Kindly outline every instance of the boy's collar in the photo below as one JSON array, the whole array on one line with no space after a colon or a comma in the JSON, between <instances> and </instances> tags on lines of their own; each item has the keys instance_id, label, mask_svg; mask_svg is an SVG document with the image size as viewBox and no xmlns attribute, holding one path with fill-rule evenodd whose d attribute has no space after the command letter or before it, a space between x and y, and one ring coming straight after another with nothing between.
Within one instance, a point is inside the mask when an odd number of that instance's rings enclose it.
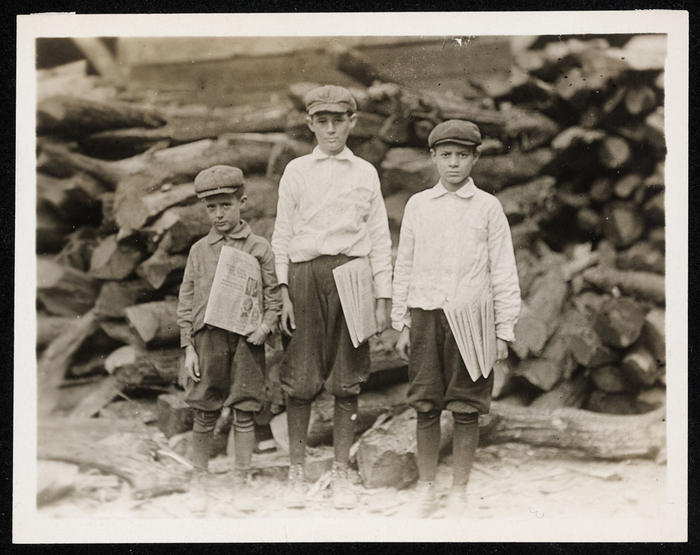
<instances>
[{"instance_id":1,"label":"boy's collar","mask_svg":"<svg viewBox=\"0 0 700 555\"><path fill-rule=\"evenodd\" d=\"M462 198L470 198L475 194L477 189L472 178L470 176L466 183L456 191L453 193ZM430 191L430 195L432 198L436 198L451 192L443 184L441 179Z\"/></svg>"},{"instance_id":2,"label":"boy's collar","mask_svg":"<svg viewBox=\"0 0 700 555\"><path fill-rule=\"evenodd\" d=\"M326 153L317 145L313 150L311 154L311 160L322 160L332 158L344 160L351 160L354 156L353 152L346 146L344 148L341 152L336 155L330 155Z\"/></svg>"},{"instance_id":3,"label":"boy's collar","mask_svg":"<svg viewBox=\"0 0 700 555\"><path fill-rule=\"evenodd\" d=\"M231 232L226 234L226 237L233 239L245 239L250 235L251 231L249 224L243 220L240 220L238 224ZM224 238L224 235L213 225L208 235L208 240L209 244L213 244Z\"/></svg>"}]
</instances>

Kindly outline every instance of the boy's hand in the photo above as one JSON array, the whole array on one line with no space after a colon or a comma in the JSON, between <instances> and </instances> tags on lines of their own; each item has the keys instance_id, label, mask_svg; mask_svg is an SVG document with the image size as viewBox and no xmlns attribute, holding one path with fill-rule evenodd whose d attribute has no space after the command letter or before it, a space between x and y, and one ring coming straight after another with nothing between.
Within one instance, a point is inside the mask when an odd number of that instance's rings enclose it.
<instances>
[{"instance_id":1,"label":"boy's hand","mask_svg":"<svg viewBox=\"0 0 700 555\"><path fill-rule=\"evenodd\" d=\"M263 344L267 336L267 335L259 326L256 330L247 335L247 342L255 345L259 345Z\"/></svg>"},{"instance_id":2,"label":"boy's hand","mask_svg":"<svg viewBox=\"0 0 700 555\"><path fill-rule=\"evenodd\" d=\"M190 345L185 348L185 367L188 373L189 377L195 381L195 382L199 382L201 378L199 367L198 356L193 346Z\"/></svg>"},{"instance_id":3,"label":"boy's hand","mask_svg":"<svg viewBox=\"0 0 700 555\"><path fill-rule=\"evenodd\" d=\"M381 298L376 301L375 315L377 326L377 335L381 334L385 330L388 328L389 323L388 314L387 316L388 308L388 300L384 298Z\"/></svg>"},{"instance_id":4,"label":"boy's hand","mask_svg":"<svg viewBox=\"0 0 700 555\"><path fill-rule=\"evenodd\" d=\"M400 334L396 345L396 349L399 355L403 360L408 361L410 353L410 328L405 325Z\"/></svg>"},{"instance_id":5,"label":"boy's hand","mask_svg":"<svg viewBox=\"0 0 700 555\"><path fill-rule=\"evenodd\" d=\"M289 295L288 288L285 286L281 286L282 299L283 303L280 324L281 329L284 334L291 337L293 332L296 328L293 304Z\"/></svg>"},{"instance_id":6,"label":"boy's hand","mask_svg":"<svg viewBox=\"0 0 700 555\"><path fill-rule=\"evenodd\" d=\"M508 346L507 342L499 338L496 339L497 355L496 359L499 361L508 358Z\"/></svg>"}]
</instances>

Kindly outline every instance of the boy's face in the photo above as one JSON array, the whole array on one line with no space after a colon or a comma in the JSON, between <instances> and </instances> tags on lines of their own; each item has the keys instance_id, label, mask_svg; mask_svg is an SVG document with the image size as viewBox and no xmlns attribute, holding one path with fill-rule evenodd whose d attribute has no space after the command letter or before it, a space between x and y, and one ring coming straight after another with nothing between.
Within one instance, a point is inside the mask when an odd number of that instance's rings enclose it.
<instances>
[{"instance_id":1,"label":"boy's face","mask_svg":"<svg viewBox=\"0 0 700 555\"><path fill-rule=\"evenodd\" d=\"M479 158L480 153L475 146L468 146L455 143L445 143L435 146L431 151L431 155L443 183L448 189L455 190L464 185L470 176L473 166Z\"/></svg>"},{"instance_id":2,"label":"boy's face","mask_svg":"<svg viewBox=\"0 0 700 555\"><path fill-rule=\"evenodd\" d=\"M211 224L222 233L229 233L237 226L240 220L241 207L245 204L246 196L239 199L232 193L223 193L209 196L202 199Z\"/></svg>"},{"instance_id":3,"label":"boy's face","mask_svg":"<svg viewBox=\"0 0 700 555\"><path fill-rule=\"evenodd\" d=\"M306 121L308 126L314 134L322 151L329 155L335 155L340 153L344 148L350 132L356 124L357 118L356 114L328 112L318 112L309 117L307 114Z\"/></svg>"}]
</instances>

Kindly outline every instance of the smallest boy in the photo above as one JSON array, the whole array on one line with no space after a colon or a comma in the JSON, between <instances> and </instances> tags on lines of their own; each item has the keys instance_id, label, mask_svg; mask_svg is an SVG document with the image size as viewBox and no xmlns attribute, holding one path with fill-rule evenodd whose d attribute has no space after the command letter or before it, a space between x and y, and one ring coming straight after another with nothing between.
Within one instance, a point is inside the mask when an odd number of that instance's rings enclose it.
<instances>
[{"instance_id":1,"label":"smallest boy","mask_svg":"<svg viewBox=\"0 0 700 555\"><path fill-rule=\"evenodd\" d=\"M212 447L213 431L224 404L234 408L235 471L237 484L242 485L250 468L255 439L253 414L262 409L265 398L265 339L276 324L281 310L281 298L275 272L274 257L270 244L263 238L252 233L248 224L240 218L241 209L245 205L244 176L240 168L218 165L202 171L197 176L194 183L195 192L204 204L208 218L212 225L210 232L191 247L179 293L177 320L180 329L181 347L185 349L185 365L188 375L185 400L194 410L193 437L189 457L197 469L206 470ZM204 323L204 316L221 250L225 244L254 256L261 265L263 295L262 320L260 326L245 337ZM248 348L251 355L247 365L234 365L233 359L238 348Z\"/></svg>"},{"instance_id":2,"label":"smallest boy","mask_svg":"<svg viewBox=\"0 0 700 555\"><path fill-rule=\"evenodd\" d=\"M401 333L396 347L402 357L408 358L410 349L408 402L417 412L417 459L419 479L413 517L426 518L439 508L435 490L440 442L440 416L443 409L453 412L453 483L447 517L459 516L466 504L466 489L478 442L478 416L489 412L494 378L492 373L473 382L463 361L443 309L449 302L467 293L481 297L483 310L488 309L492 295L498 359L506 358L508 351L507 342L514 340L514 327L520 311L520 292L509 225L500 203L496 197L477 188L470 174L480 155L481 133L474 123L461 120L450 120L435 126L428 139L431 155L440 176L439 182L432 188L416 194L407 203L402 223L393 283L392 326Z\"/></svg>"}]
</instances>

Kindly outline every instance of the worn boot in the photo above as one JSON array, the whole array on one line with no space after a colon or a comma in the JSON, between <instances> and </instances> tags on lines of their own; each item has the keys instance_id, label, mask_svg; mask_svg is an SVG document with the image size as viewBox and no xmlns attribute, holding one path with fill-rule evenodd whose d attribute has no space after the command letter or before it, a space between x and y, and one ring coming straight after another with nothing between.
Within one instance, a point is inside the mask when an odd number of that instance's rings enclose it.
<instances>
[{"instance_id":1,"label":"worn boot","mask_svg":"<svg viewBox=\"0 0 700 555\"><path fill-rule=\"evenodd\" d=\"M407 516L409 518L423 519L428 518L434 514L439 507L438 498L433 482L423 481L419 480L416 486L415 497L409 508Z\"/></svg>"},{"instance_id":2,"label":"worn boot","mask_svg":"<svg viewBox=\"0 0 700 555\"><path fill-rule=\"evenodd\" d=\"M340 463L334 462L332 467L331 482L331 487L333 498L333 504L335 509L354 509L358 504L358 498L351 485L348 475L348 466Z\"/></svg>"},{"instance_id":3,"label":"worn boot","mask_svg":"<svg viewBox=\"0 0 700 555\"><path fill-rule=\"evenodd\" d=\"M287 492L285 499L285 506L288 508L304 508L306 505L306 489L304 468L303 464L290 464L289 473L289 482Z\"/></svg>"},{"instance_id":4,"label":"worn boot","mask_svg":"<svg viewBox=\"0 0 700 555\"><path fill-rule=\"evenodd\" d=\"M206 432L201 432L193 431L192 436L192 440L189 449L188 458L195 468L200 471L207 471L208 463L211 455L213 436L213 429Z\"/></svg>"},{"instance_id":5,"label":"worn boot","mask_svg":"<svg viewBox=\"0 0 700 555\"><path fill-rule=\"evenodd\" d=\"M466 484L461 486L453 486L449 493L446 514L446 518L462 518L465 516L467 508L467 488Z\"/></svg>"}]
</instances>

